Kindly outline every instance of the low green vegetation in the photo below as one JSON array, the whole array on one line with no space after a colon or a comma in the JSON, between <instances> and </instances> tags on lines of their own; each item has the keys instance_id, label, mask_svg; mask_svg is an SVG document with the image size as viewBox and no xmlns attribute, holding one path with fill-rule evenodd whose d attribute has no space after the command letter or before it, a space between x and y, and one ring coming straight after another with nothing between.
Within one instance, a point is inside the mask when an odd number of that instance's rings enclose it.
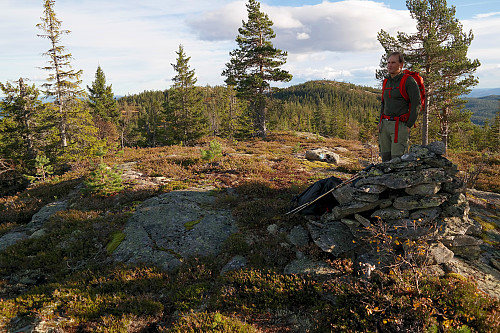
<instances>
[{"instance_id":1,"label":"low green vegetation","mask_svg":"<svg viewBox=\"0 0 500 333\"><path fill-rule=\"evenodd\" d=\"M218 157L222 156L222 147L221 145L218 141L215 140L211 141L210 140L209 149L206 150L202 149L201 148L200 152L203 159L208 161L212 161Z\"/></svg>"}]
</instances>

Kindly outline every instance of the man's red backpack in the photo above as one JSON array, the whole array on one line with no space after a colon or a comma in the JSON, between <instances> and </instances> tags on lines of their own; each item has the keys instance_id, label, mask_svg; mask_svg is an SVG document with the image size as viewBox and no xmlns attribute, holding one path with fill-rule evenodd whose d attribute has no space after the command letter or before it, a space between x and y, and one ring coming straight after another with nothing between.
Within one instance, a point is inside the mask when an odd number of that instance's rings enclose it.
<instances>
[{"instance_id":1,"label":"man's red backpack","mask_svg":"<svg viewBox=\"0 0 500 333\"><path fill-rule=\"evenodd\" d=\"M423 109L425 105L425 88L423 79L420 75L419 72L411 71L407 69L403 71L404 74L400 82L400 84L398 88L401 94L406 101L409 101L409 98L405 88L406 80L407 80L409 76L413 77L417 83L418 86L420 91L421 104L422 108ZM383 80L382 100L383 102L383 96L386 89L387 78Z\"/></svg>"},{"instance_id":2,"label":"man's red backpack","mask_svg":"<svg viewBox=\"0 0 500 333\"><path fill-rule=\"evenodd\" d=\"M421 107L423 111L425 104L425 90L424 83L423 79L418 72L407 70L402 71L404 74L401 80L398 88L403 98L408 102L409 102L409 97L406 91L405 86L407 80L409 76L413 77L417 83L420 91ZM409 103L409 108L408 113L402 115L398 117L394 117L386 116L383 114L381 115L381 119L387 119L396 120L395 137L393 142L397 143L398 133L398 129L399 121L406 122L410 116L410 112L411 104ZM392 88L386 88L386 84L388 79L387 78L383 80L382 101L383 102L384 90ZM389 89L389 97L391 91Z\"/></svg>"}]
</instances>

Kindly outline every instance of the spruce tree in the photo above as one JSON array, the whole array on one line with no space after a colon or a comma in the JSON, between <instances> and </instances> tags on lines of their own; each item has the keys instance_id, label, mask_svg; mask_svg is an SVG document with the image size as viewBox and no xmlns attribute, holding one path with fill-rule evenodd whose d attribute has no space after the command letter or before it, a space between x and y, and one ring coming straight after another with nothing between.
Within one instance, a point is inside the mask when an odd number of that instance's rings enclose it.
<instances>
[{"instance_id":1,"label":"spruce tree","mask_svg":"<svg viewBox=\"0 0 500 333\"><path fill-rule=\"evenodd\" d=\"M440 130L441 140L447 145L448 131L450 124L450 116L453 110L462 108L465 102L460 96L468 93L472 87L479 82L473 74L480 65L479 59L471 60L467 58L467 51L473 39L472 30L467 33L462 31L462 26L455 16L456 11L454 5L448 8L445 0L407 0L406 5L411 15L417 22L417 32L412 34L398 32L397 37L392 37L382 29L377 38L388 54L393 51L402 51L405 55L406 67L420 72L424 80L426 91L426 101L422 119L422 143L427 145L429 137L429 122L437 118L440 122ZM385 54L380 66L385 67ZM384 71L378 71L377 75L380 79Z\"/></svg>"},{"instance_id":2,"label":"spruce tree","mask_svg":"<svg viewBox=\"0 0 500 333\"><path fill-rule=\"evenodd\" d=\"M222 136L230 138L247 138L250 134L252 130L251 119L248 113L248 104L245 100L237 98L237 94L233 86L228 86L225 90L223 98L225 103L225 113L221 120L221 125L222 129L221 132Z\"/></svg>"},{"instance_id":3,"label":"spruce tree","mask_svg":"<svg viewBox=\"0 0 500 333\"><path fill-rule=\"evenodd\" d=\"M328 125L330 121L330 116L331 114L323 101L324 100L320 100L319 105L313 109L313 132L317 134L323 135L327 135L328 133Z\"/></svg>"},{"instance_id":4,"label":"spruce tree","mask_svg":"<svg viewBox=\"0 0 500 333\"><path fill-rule=\"evenodd\" d=\"M205 109L205 113L209 119L210 127L210 135L228 138L241 137L241 135L248 137L251 130L251 121L246 115L247 108L246 101L236 97L236 92L233 87L218 86L214 87L207 86L203 88L203 97Z\"/></svg>"},{"instance_id":5,"label":"spruce tree","mask_svg":"<svg viewBox=\"0 0 500 333\"><path fill-rule=\"evenodd\" d=\"M39 91L34 85L28 86L21 77L17 82L17 85L8 82L4 84L0 83L0 88L5 97L0 100L0 130L1 134L0 147L0 153L5 157L16 160L21 163L34 160L42 143L37 138L37 134L39 130L39 114L44 106L39 98Z\"/></svg>"},{"instance_id":6,"label":"spruce tree","mask_svg":"<svg viewBox=\"0 0 500 333\"><path fill-rule=\"evenodd\" d=\"M89 93L89 104L92 110L93 110L93 114L98 116L102 119L106 121L110 121L115 123L119 120L119 115L117 106L117 102L114 97L112 90L112 85L106 85L106 80L105 75L100 65L99 65L96 71L95 77L95 81L93 81L91 87L87 86Z\"/></svg>"},{"instance_id":7,"label":"spruce tree","mask_svg":"<svg viewBox=\"0 0 500 333\"><path fill-rule=\"evenodd\" d=\"M72 69L71 62L72 57L71 53L65 53L65 47L60 44L62 36L71 32L61 29L62 22L57 19L54 9L55 0L44 0L44 15L41 19L42 23L36 25L43 33L37 36L48 39L50 43L50 48L44 55L49 56L48 65L42 68L50 72L47 81L44 85L46 95L55 101L44 110L42 117L54 126L48 126L44 134L47 141L46 149L46 155L52 159L56 158L58 164L63 165L71 161L81 160L93 155L95 150L101 144L96 136L97 130L94 125L88 107L82 100L85 94L84 90L80 89L82 70L76 71Z\"/></svg>"},{"instance_id":8,"label":"spruce tree","mask_svg":"<svg viewBox=\"0 0 500 333\"><path fill-rule=\"evenodd\" d=\"M266 119L267 115L267 97L271 92L270 81L289 82L293 76L279 67L286 63L287 53L274 47L271 41L276 36L272 28L273 23L266 14L260 11L260 3L255 0L250 0L246 5L248 14L248 22L242 22L242 27L238 29L239 34L236 39L239 48L230 52L231 59L222 74L228 86L235 86L239 96L247 99L254 114L254 124L258 135L265 137L267 133Z\"/></svg>"},{"instance_id":9,"label":"spruce tree","mask_svg":"<svg viewBox=\"0 0 500 333\"><path fill-rule=\"evenodd\" d=\"M88 104L91 109L95 125L98 129L98 135L99 139L107 140L107 146L116 144L119 138L118 125L119 117L118 106L113 94L111 85L107 86L105 75L101 67L98 65L95 76L95 81L93 81L91 87L87 86L89 93L89 97Z\"/></svg>"},{"instance_id":10,"label":"spruce tree","mask_svg":"<svg viewBox=\"0 0 500 333\"><path fill-rule=\"evenodd\" d=\"M190 57L186 56L183 46L179 45L178 51L176 51L177 57L176 63L172 65L177 74L172 78L173 82L167 103L165 103L165 121L168 140L172 143L189 143L202 137L208 132L208 122L203 112L203 104L201 91L194 85L197 81L194 70L190 69L189 63Z\"/></svg>"},{"instance_id":11,"label":"spruce tree","mask_svg":"<svg viewBox=\"0 0 500 333\"><path fill-rule=\"evenodd\" d=\"M46 88L46 95L55 99L54 103L57 105L57 112L58 126L60 134L61 146L65 148L68 144L68 110L71 106L73 99L83 96L83 92L80 87L81 81L82 70L75 71L72 69L71 62L72 57L71 53L65 53L65 47L60 44L62 36L70 33L70 31L61 29L62 22L58 20L54 11L55 0L44 0L44 17L42 17L42 22L36 25L43 33L37 36L48 39L51 47L44 55L49 57L48 65L42 68L50 72L47 82L42 86Z\"/></svg>"},{"instance_id":12,"label":"spruce tree","mask_svg":"<svg viewBox=\"0 0 500 333\"><path fill-rule=\"evenodd\" d=\"M121 174L122 172L116 167L112 168L108 167L103 158L106 153L105 149L101 148L95 153L100 159L100 161L94 169L84 181L84 187L82 191L87 194L93 194L104 197L113 195L119 192L125 188Z\"/></svg>"}]
</instances>

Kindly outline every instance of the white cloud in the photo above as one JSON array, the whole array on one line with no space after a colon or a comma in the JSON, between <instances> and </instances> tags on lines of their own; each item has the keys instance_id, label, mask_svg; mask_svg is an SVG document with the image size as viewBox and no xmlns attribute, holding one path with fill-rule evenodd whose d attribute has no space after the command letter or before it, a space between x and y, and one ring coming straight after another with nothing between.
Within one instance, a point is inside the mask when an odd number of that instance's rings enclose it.
<instances>
[{"instance_id":1,"label":"white cloud","mask_svg":"<svg viewBox=\"0 0 500 333\"><path fill-rule=\"evenodd\" d=\"M500 27L500 15L488 15L475 15L472 19L461 21L464 28L464 32L468 32L472 30L474 37L468 52L468 59L479 59L482 65L477 69L476 74L479 79L479 83L478 87L490 88L500 86L500 72L497 65L500 64L500 36L498 33L498 27Z\"/></svg>"},{"instance_id":2,"label":"white cloud","mask_svg":"<svg viewBox=\"0 0 500 333\"><path fill-rule=\"evenodd\" d=\"M84 70L83 85L91 85L97 66L101 65L115 93L121 95L149 90L161 90L169 87L174 73L171 63L175 62L178 45L183 44L187 55L191 57L190 64L195 71L200 85L212 85L223 84L221 73L229 59L229 52L236 47L235 39L243 20L247 21L246 0L141 0L82 0L78 1L56 0L55 10L63 28L71 30L71 34L64 36L61 42L74 57L73 68ZM397 31L415 32L415 24L406 10L393 10L382 2L351 0L334 2L330 0L319 4L298 7L261 5L261 9L269 15L276 33L275 46L288 52L288 60L285 66L294 76L293 84L307 80L327 78L367 85L376 85L375 74L383 51L377 40L377 34L382 28L394 36ZM47 59L40 55L49 49L48 41L36 36L41 32L35 27L43 13L43 2L30 0L0 0L0 29L5 32L0 40L0 82L17 79L21 76L30 79L39 86L48 74L37 68L46 65ZM499 12L491 11L463 21L464 31L473 30L475 38L469 51L469 58L479 58L482 64L478 72L481 87L498 87L500 83L500 36L497 32L500 22Z\"/></svg>"},{"instance_id":3,"label":"white cloud","mask_svg":"<svg viewBox=\"0 0 500 333\"><path fill-rule=\"evenodd\" d=\"M310 35L308 33L302 32L298 32L297 35L297 39L300 40L305 40L310 38Z\"/></svg>"},{"instance_id":4,"label":"white cloud","mask_svg":"<svg viewBox=\"0 0 500 333\"><path fill-rule=\"evenodd\" d=\"M242 20L247 18L247 10L245 5L245 1L235 1L215 10L205 12L198 16L191 16L186 22L188 25L201 40L215 41L226 40L234 40L238 33L238 29L242 24Z\"/></svg>"},{"instance_id":5,"label":"white cloud","mask_svg":"<svg viewBox=\"0 0 500 333\"><path fill-rule=\"evenodd\" d=\"M490 12L492 13L488 13L478 14L473 17L473 19L481 19L488 18L494 16L500 15L500 12Z\"/></svg>"},{"instance_id":6,"label":"white cloud","mask_svg":"<svg viewBox=\"0 0 500 333\"><path fill-rule=\"evenodd\" d=\"M326 2L316 5L297 7L273 7L262 5L261 10L266 13L274 23L273 28L277 36L273 42L275 46L288 52L288 64L284 67L294 75L293 82L324 78L376 86L375 73L383 51L377 39L377 34L382 28L393 35L398 31L412 32L417 31L408 11L391 9L382 3L371 1L348 0L336 2ZM241 0L227 5L223 8L205 13L188 21L189 25L200 39L212 41L217 40L234 40L235 35L227 34L227 30L237 32L242 20L247 20L245 7Z\"/></svg>"},{"instance_id":7,"label":"white cloud","mask_svg":"<svg viewBox=\"0 0 500 333\"><path fill-rule=\"evenodd\" d=\"M277 35L275 45L290 52L343 51L361 51L378 49L377 33L382 29L394 34L398 30L411 31L416 29L407 11L395 10L389 8L383 4L371 1L358 1L348 0L337 2L324 2L318 5L298 7L274 7L262 6L262 10L267 13L274 24L273 28ZM200 39L213 40L221 40L236 37L227 33L227 30L237 31L242 19L246 20L246 10L240 1L226 6L222 9L206 13L199 17L191 19L188 23ZM306 36L310 38L300 38Z\"/></svg>"}]
</instances>

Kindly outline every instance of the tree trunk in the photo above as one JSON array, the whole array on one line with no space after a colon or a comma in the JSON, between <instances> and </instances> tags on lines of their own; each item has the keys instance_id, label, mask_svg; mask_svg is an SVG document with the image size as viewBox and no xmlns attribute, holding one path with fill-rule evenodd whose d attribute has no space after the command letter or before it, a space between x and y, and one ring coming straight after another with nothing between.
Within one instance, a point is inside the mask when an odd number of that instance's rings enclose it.
<instances>
[{"instance_id":1,"label":"tree trunk","mask_svg":"<svg viewBox=\"0 0 500 333\"><path fill-rule=\"evenodd\" d=\"M443 115L441 119L440 120L440 126L442 142L444 143L445 149L445 153L447 150L448 142L449 126L449 122L448 117L450 110L449 112L449 107L446 107L443 111Z\"/></svg>"},{"instance_id":2,"label":"tree trunk","mask_svg":"<svg viewBox=\"0 0 500 333\"><path fill-rule=\"evenodd\" d=\"M59 106L59 112L61 117L60 124L59 123L60 130L61 146L64 148L68 146L67 141L67 124L65 115L63 111L63 107L62 102L59 102L58 108Z\"/></svg>"},{"instance_id":3,"label":"tree trunk","mask_svg":"<svg viewBox=\"0 0 500 333\"><path fill-rule=\"evenodd\" d=\"M26 86L24 83L21 77L18 82L19 82L20 96L23 101L22 119L24 127L23 135L22 135L27 147L27 160L34 160L36 156L35 152L34 143L34 139L32 134L31 121L32 123L31 111L28 105L33 101L30 101L28 94L26 90Z\"/></svg>"},{"instance_id":4,"label":"tree trunk","mask_svg":"<svg viewBox=\"0 0 500 333\"><path fill-rule=\"evenodd\" d=\"M428 114L428 99L429 93L428 93L425 99L424 105L424 109L422 111L422 145L428 145L428 125L429 121Z\"/></svg>"},{"instance_id":5,"label":"tree trunk","mask_svg":"<svg viewBox=\"0 0 500 333\"><path fill-rule=\"evenodd\" d=\"M267 136L266 117L267 111L267 107L265 97L257 96L256 98L257 100L253 103L254 109L256 116L256 121L257 135L261 137L261 138L265 138Z\"/></svg>"}]
</instances>

